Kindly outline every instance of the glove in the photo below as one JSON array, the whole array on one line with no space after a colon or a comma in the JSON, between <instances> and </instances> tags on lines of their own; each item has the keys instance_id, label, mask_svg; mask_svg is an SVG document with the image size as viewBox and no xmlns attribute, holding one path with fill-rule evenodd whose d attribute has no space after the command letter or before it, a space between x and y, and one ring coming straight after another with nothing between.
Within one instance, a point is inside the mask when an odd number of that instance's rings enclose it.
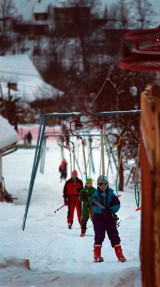
<instances>
[{"instance_id":1,"label":"glove","mask_svg":"<svg viewBox=\"0 0 160 287\"><path fill-rule=\"evenodd\" d=\"M112 211L108 209L104 208L102 211L103 214L112 215Z\"/></svg>"},{"instance_id":2,"label":"glove","mask_svg":"<svg viewBox=\"0 0 160 287\"><path fill-rule=\"evenodd\" d=\"M83 194L82 197L82 201L87 201L88 199L88 198L87 194Z\"/></svg>"},{"instance_id":3,"label":"glove","mask_svg":"<svg viewBox=\"0 0 160 287\"><path fill-rule=\"evenodd\" d=\"M116 223L117 229L120 225L120 221L119 218L116 214L112 214L113 217Z\"/></svg>"},{"instance_id":4,"label":"glove","mask_svg":"<svg viewBox=\"0 0 160 287\"><path fill-rule=\"evenodd\" d=\"M67 207L68 203L68 199L66 197L64 200L64 203Z\"/></svg>"},{"instance_id":5,"label":"glove","mask_svg":"<svg viewBox=\"0 0 160 287\"><path fill-rule=\"evenodd\" d=\"M107 220L111 215L112 217L112 212L111 211L107 209L103 209L102 212L104 219Z\"/></svg>"}]
</instances>

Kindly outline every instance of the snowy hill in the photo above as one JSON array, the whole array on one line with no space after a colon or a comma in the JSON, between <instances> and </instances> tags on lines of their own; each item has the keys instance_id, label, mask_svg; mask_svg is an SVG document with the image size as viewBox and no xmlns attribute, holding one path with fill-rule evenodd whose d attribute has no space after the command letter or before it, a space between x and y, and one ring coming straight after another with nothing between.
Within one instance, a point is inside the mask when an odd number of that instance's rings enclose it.
<instances>
[{"instance_id":1,"label":"snowy hill","mask_svg":"<svg viewBox=\"0 0 160 287\"><path fill-rule=\"evenodd\" d=\"M84 286L101 287L141 287L141 278L139 254L140 230L140 212L135 212L136 206L133 187L126 187L124 192L120 192L121 210L117 213L121 221L119 229L123 251L127 259L124 263L118 262L107 236L104 242L101 255L105 258L103 263L93 263L93 256L94 233L91 220L88 223L88 229L85 237L80 237L80 227L75 214L75 218L73 228L69 230L66 223L67 207L63 208L56 213L53 212L63 204L62 194L63 190L64 182L60 182L60 178L58 167L61 160L61 153L60 148L55 140L48 140L46 149L45 168L44 174L41 174L38 170L28 214L25 230L21 229L30 179L34 155L34 149L21 149L16 152L9 155L3 159L6 188L12 195L18 198L13 204L2 202L0 208L0 224L1 226L0 239L2 247L0 253L0 285L4 287L26 287L33 286L40 287L44 286L49 287L56 287L60 286L69 287L80 287ZM100 149L94 149L93 156L95 167L95 173L90 174L94 180L94 186L96 186L96 180L99 174L100 153ZM78 141L76 144L76 153L80 166L83 172L83 163L82 159L81 148ZM114 189L115 178L115 174L111 172L109 174L110 187ZM30 271L24 266L24 259L29 259L30 263ZM68 150L64 150L64 155L69 164L70 159Z\"/></svg>"},{"instance_id":2,"label":"snowy hill","mask_svg":"<svg viewBox=\"0 0 160 287\"><path fill-rule=\"evenodd\" d=\"M6 148L18 142L18 135L13 127L14 126L11 126L7 120L0 115L0 135L1 133L0 142L0 152L2 152L4 148L6 151Z\"/></svg>"},{"instance_id":3,"label":"snowy hill","mask_svg":"<svg viewBox=\"0 0 160 287\"><path fill-rule=\"evenodd\" d=\"M28 55L22 54L17 55L7 56L0 56L0 81L4 98L8 98L8 88L7 86L9 82L17 83L18 91L12 91L12 93L16 98L19 97L23 100L30 102L36 99L47 98L52 98L55 96L64 94L63 92L55 88L44 82L41 76L33 64Z\"/></svg>"}]
</instances>

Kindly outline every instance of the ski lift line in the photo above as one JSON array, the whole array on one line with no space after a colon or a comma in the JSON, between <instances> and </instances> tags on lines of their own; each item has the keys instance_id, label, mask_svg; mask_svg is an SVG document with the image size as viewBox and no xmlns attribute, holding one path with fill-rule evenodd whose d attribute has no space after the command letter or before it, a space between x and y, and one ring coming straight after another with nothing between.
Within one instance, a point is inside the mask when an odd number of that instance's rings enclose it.
<instances>
[{"instance_id":1,"label":"ski lift line","mask_svg":"<svg viewBox=\"0 0 160 287\"><path fill-rule=\"evenodd\" d=\"M104 128L103 121L99 121L99 118L98 117L97 115L93 113L88 110L87 111L85 107L85 103L84 99L85 93L83 95L82 102L82 106L84 111L88 114L93 117L97 120L100 122L99 123L100 127L101 141L100 139L101 145L101 155L102 171L102 175L106 176L105 175L105 167L104 152ZM103 187L103 194L104 206L105 204L105 187Z\"/></svg>"},{"instance_id":2,"label":"ski lift line","mask_svg":"<svg viewBox=\"0 0 160 287\"><path fill-rule=\"evenodd\" d=\"M72 126L71 126L74 121L75 123L75 120L72 120L70 123L70 130L72 134L73 135L74 135L78 138L81 139L82 143L82 148L84 163L85 171L86 179L87 177L87 166L86 161L85 150L85 146L84 141L82 137L78 135L78 136L73 133L72 128Z\"/></svg>"},{"instance_id":3,"label":"ski lift line","mask_svg":"<svg viewBox=\"0 0 160 287\"><path fill-rule=\"evenodd\" d=\"M138 176L138 169L139 163L140 149L140 144L138 144L138 153L136 165L135 172L134 182L135 186L134 191L135 189L135 199L137 207L138 209L139 207L139 200L140 202L139 197L139 192L137 190Z\"/></svg>"},{"instance_id":4,"label":"ski lift line","mask_svg":"<svg viewBox=\"0 0 160 287\"><path fill-rule=\"evenodd\" d=\"M70 137L75 137L75 135L77 136L83 137L82 136L86 137L91 136L95 136L99 137L101 135L99 134L74 134L74 135L70 135ZM47 133L43 136L48 137L52 137L65 136L65 134L56 134L52 133L51 135L51 133ZM60 143L57 144L60 145Z\"/></svg>"},{"instance_id":5,"label":"ski lift line","mask_svg":"<svg viewBox=\"0 0 160 287\"><path fill-rule=\"evenodd\" d=\"M120 153L119 160L117 173L116 180L116 192L118 196L118 185L117 187L118 183L118 180L120 168L121 163L122 159L122 149L121 147Z\"/></svg>"},{"instance_id":6,"label":"ski lift line","mask_svg":"<svg viewBox=\"0 0 160 287\"><path fill-rule=\"evenodd\" d=\"M136 185L137 184L138 176L138 168L139 162L140 148L140 144L138 144L138 153L136 165L135 173L134 184Z\"/></svg>"},{"instance_id":7,"label":"ski lift line","mask_svg":"<svg viewBox=\"0 0 160 287\"><path fill-rule=\"evenodd\" d=\"M102 127L100 131L101 133L101 150L102 164L102 174L105 175L105 167L104 152L104 130Z\"/></svg>"},{"instance_id":8,"label":"ski lift line","mask_svg":"<svg viewBox=\"0 0 160 287\"><path fill-rule=\"evenodd\" d=\"M76 157L76 154L75 156L75 161L77 165L79 171L81 175L81 179L83 179L83 175L79 165L79 163Z\"/></svg>"},{"instance_id":9,"label":"ski lift line","mask_svg":"<svg viewBox=\"0 0 160 287\"><path fill-rule=\"evenodd\" d=\"M105 136L105 144L106 150L108 157L108 163L106 173L106 177L108 178L109 171L109 167L110 167L112 172L113 172L111 161L111 151L112 147L109 147L109 150L107 147L107 139Z\"/></svg>"},{"instance_id":10,"label":"ski lift line","mask_svg":"<svg viewBox=\"0 0 160 287\"><path fill-rule=\"evenodd\" d=\"M73 157L73 170L75 170L75 149L74 142L70 141L69 141L73 146L73 151L72 149Z\"/></svg>"},{"instance_id":11,"label":"ski lift line","mask_svg":"<svg viewBox=\"0 0 160 287\"><path fill-rule=\"evenodd\" d=\"M99 137L102 135L100 134L74 134L74 135L70 135L70 137L75 137L75 135L77 136L84 137L92 136L92 137L96 136L94 137ZM57 137L61 136L65 137L65 134L61 134L49 133L45 133L45 135L43 136L48 137ZM123 139L128 141L130 140L126 137L127 138L122 138L123 141ZM60 143L57 144L60 145ZM105 129L104 132L105 134Z\"/></svg>"},{"instance_id":12,"label":"ski lift line","mask_svg":"<svg viewBox=\"0 0 160 287\"><path fill-rule=\"evenodd\" d=\"M117 171L118 169L118 168L115 157L113 151L112 146L111 146L109 141L106 135L106 140L109 147L109 150L112 155L113 161L115 165L116 169Z\"/></svg>"},{"instance_id":13,"label":"ski lift line","mask_svg":"<svg viewBox=\"0 0 160 287\"><path fill-rule=\"evenodd\" d=\"M92 155L92 150L91 148L88 156L87 165L88 168L89 164L89 163L91 159Z\"/></svg>"},{"instance_id":14,"label":"ski lift line","mask_svg":"<svg viewBox=\"0 0 160 287\"><path fill-rule=\"evenodd\" d=\"M102 174L105 175L105 168L104 153L104 129L103 122L100 121L99 123L100 127L100 131L101 143L101 150L102 166ZM88 114L93 117L97 120L99 121L99 119L97 115L87 110L86 110L85 106L84 102L85 104L84 98L85 94L84 92L82 101L83 109L87 114Z\"/></svg>"},{"instance_id":15,"label":"ski lift line","mask_svg":"<svg viewBox=\"0 0 160 287\"><path fill-rule=\"evenodd\" d=\"M97 115L89 111L89 108L88 111L85 107L85 101L84 100L86 93L83 93L82 100L82 105L83 111L87 113L89 115L93 117L98 121L99 121L99 119ZM101 129L103 129L103 125L101 126L100 124Z\"/></svg>"},{"instance_id":16,"label":"ski lift line","mask_svg":"<svg viewBox=\"0 0 160 287\"><path fill-rule=\"evenodd\" d=\"M46 125L47 118L50 117L54 117L61 116L65 117L70 116L79 116L82 114L80 113L75 112L73 113L54 113L42 115L40 117L40 123L39 127L37 143L35 153L32 169L31 177L29 187L27 200L25 210L22 227L22 230L24 230L30 203L31 199L32 192L38 166L40 158L41 151L43 138L44 138L44 134ZM118 113L116 112L105 112L101 113L96 113L96 116L114 115ZM132 112L130 111L120 111L118 112L119 114L126 113L126 112L130 114L136 113L140 114L140 110L133 110Z\"/></svg>"},{"instance_id":17,"label":"ski lift line","mask_svg":"<svg viewBox=\"0 0 160 287\"><path fill-rule=\"evenodd\" d=\"M103 131L104 133L103 124L102 122L99 122L100 126L100 130L101 142L101 150L102 166L102 174L105 175L105 170L104 155L104 136ZM85 93L83 93L82 104L82 105L84 112L85 112L94 118L98 121L99 121L99 120L98 116L88 110L86 110L85 105L84 96L85 98Z\"/></svg>"},{"instance_id":18,"label":"ski lift line","mask_svg":"<svg viewBox=\"0 0 160 287\"><path fill-rule=\"evenodd\" d=\"M99 112L95 113L95 116L100 117L108 116L121 115L131 115L136 114L134 115L139 115L141 114L141 110L129 110L127 111L113 111L103 112ZM54 113L44 114L40 116L43 117L75 117L79 116L80 117L84 115L84 114L85 113L77 112L72 112L68 113ZM89 115L90 111L88 114L87 113L85 115L87 116L91 115L90 113Z\"/></svg>"},{"instance_id":19,"label":"ski lift line","mask_svg":"<svg viewBox=\"0 0 160 287\"><path fill-rule=\"evenodd\" d=\"M100 89L99 90L99 91L92 102L91 103L88 109L88 110L91 109L91 108L98 97L102 91L107 81L110 77L110 75L114 68L116 64L117 60L115 57L115 60L113 64L111 66L107 76L106 77Z\"/></svg>"},{"instance_id":20,"label":"ski lift line","mask_svg":"<svg viewBox=\"0 0 160 287\"><path fill-rule=\"evenodd\" d=\"M72 173L72 162L71 149L67 149L69 150L70 162L70 176Z\"/></svg>"},{"instance_id":21,"label":"ski lift line","mask_svg":"<svg viewBox=\"0 0 160 287\"><path fill-rule=\"evenodd\" d=\"M89 147L89 152L87 166L89 166L89 171L90 177L92 172L91 172L92 170L94 174L95 172L94 164L92 150L93 150L92 143L92 137L90 136L88 137Z\"/></svg>"}]
</instances>

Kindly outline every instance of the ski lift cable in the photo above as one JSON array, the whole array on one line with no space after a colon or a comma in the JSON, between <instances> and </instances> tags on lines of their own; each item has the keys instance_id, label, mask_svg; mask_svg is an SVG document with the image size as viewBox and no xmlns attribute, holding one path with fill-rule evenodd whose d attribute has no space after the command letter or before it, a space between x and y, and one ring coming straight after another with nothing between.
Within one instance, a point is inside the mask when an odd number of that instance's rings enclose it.
<instances>
[{"instance_id":1,"label":"ski lift cable","mask_svg":"<svg viewBox=\"0 0 160 287\"><path fill-rule=\"evenodd\" d=\"M70 141L69 141L73 146L72 152L73 154L73 170L75 170L75 149L74 142Z\"/></svg>"},{"instance_id":2,"label":"ski lift cable","mask_svg":"<svg viewBox=\"0 0 160 287\"><path fill-rule=\"evenodd\" d=\"M116 191L118 197L118 181L120 169L121 164L122 160L122 149L124 148L121 148L119 158L118 167L116 179Z\"/></svg>"},{"instance_id":3,"label":"ski lift cable","mask_svg":"<svg viewBox=\"0 0 160 287\"><path fill-rule=\"evenodd\" d=\"M84 101L84 95L87 93L83 93L83 99L82 97L83 106L83 110L88 114L95 118L95 119L99 121L99 118L94 114L90 111L94 103L102 91L106 83L110 76L110 75L114 68L116 63L116 57L115 60L113 64L110 68L109 72L104 81L102 85L97 94L91 103L88 109L85 108ZM103 125L104 124L100 123L100 127L101 141L101 151L102 167L102 174L105 175L105 171L104 154L104 130Z\"/></svg>"},{"instance_id":4,"label":"ski lift cable","mask_svg":"<svg viewBox=\"0 0 160 287\"><path fill-rule=\"evenodd\" d=\"M87 166L86 162L85 149L85 145L84 141L82 137L78 135L73 133L72 127L72 123L78 121L76 120L72 120L70 123L70 130L72 134L73 135L80 139L81 139L82 144L82 148L84 163L85 173L87 179Z\"/></svg>"},{"instance_id":5,"label":"ski lift cable","mask_svg":"<svg viewBox=\"0 0 160 287\"><path fill-rule=\"evenodd\" d=\"M84 102L84 98L85 94L84 92L82 102L83 106L83 110L87 112L86 113L90 115L95 118L95 119L99 121L100 128L101 142L101 157L102 171L102 175L105 176L105 169L104 154L104 131L103 122L100 122L99 119L95 114L88 110L86 110ZM103 192L104 206L105 204L105 186L103 186Z\"/></svg>"},{"instance_id":6,"label":"ski lift cable","mask_svg":"<svg viewBox=\"0 0 160 287\"><path fill-rule=\"evenodd\" d=\"M87 110L86 108L85 111L88 111L88 113L91 109L94 103L102 91L107 81L110 77L110 75L114 68L117 61L115 60L117 59L116 57L114 62L111 66L109 71L100 88L92 102L90 104ZM86 116L85 115L85 113L80 116L82 117Z\"/></svg>"},{"instance_id":7,"label":"ski lift cable","mask_svg":"<svg viewBox=\"0 0 160 287\"><path fill-rule=\"evenodd\" d=\"M63 144L63 147L67 149L69 151L70 163L70 171L72 174L72 161L71 152L71 148L70 147Z\"/></svg>"},{"instance_id":8,"label":"ski lift cable","mask_svg":"<svg viewBox=\"0 0 160 287\"><path fill-rule=\"evenodd\" d=\"M110 69L107 76L106 77L102 85L94 99L90 105L88 109L90 110L92 107L94 103L102 91L107 81L110 77L111 73L113 70L115 66L116 62L116 57L115 60L113 64L114 65L111 65Z\"/></svg>"},{"instance_id":9,"label":"ski lift cable","mask_svg":"<svg viewBox=\"0 0 160 287\"><path fill-rule=\"evenodd\" d=\"M77 159L75 153L74 154L74 159L77 165L79 171L81 175L81 178L83 178L83 175L81 170ZM75 167L74 168L75 170Z\"/></svg>"},{"instance_id":10,"label":"ski lift cable","mask_svg":"<svg viewBox=\"0 0 160 287\"><path fill-rule=\"evenodd\" d=\"M140 149L140 144L138 144L138 153L136 165L135 172L134 182L135 188L134 186L135 192L135 199L137 207L139 208L139 193L137 189L138 179L138 171L139 163Z\"/></svg>"}]
</instances>

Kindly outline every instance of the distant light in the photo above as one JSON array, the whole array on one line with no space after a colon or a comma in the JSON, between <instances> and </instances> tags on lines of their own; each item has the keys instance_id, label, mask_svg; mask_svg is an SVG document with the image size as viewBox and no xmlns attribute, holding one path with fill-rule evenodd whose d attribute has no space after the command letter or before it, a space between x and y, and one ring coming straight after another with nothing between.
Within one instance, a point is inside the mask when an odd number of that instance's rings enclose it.
<instances>
[{"instance_id":1,"label":"distant light","mask_svg":"<svg viewBox=\"0 0 160 287\"><path fill-rule=\"evenodd\" d=\"M160 41L158 38L157 41Z\"/></svg>"}]
</instances>

